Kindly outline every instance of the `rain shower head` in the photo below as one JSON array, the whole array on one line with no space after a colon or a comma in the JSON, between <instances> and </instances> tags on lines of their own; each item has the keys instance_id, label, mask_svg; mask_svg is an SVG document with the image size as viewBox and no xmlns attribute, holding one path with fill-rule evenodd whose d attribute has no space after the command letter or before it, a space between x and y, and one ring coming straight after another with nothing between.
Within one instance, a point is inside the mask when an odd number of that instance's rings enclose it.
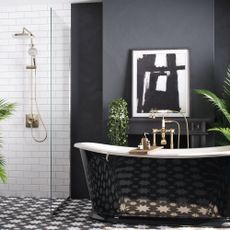
<instances>
[{"instance_id":1,"label":"rain shower head","mask_svg":"<svg viewBox=\"0 0 230 230\"><path fill-rule=\"evenodd\" d=\"M12 36L18 39L24 39L31 38L31 36L27 34L19 33L17 33Z\"/></svg>"},{"instance_id":2,"label":"rain shower head","mask_svg":"<svg viewBox=\"0 0 230 230\"><path fill-rule=\"evenodd\" d=\"M29 38L31 39L35 37L29 30L24 27L23 28L23 29L21 33L15 33L13 36L16 38L26 39Z\"/></svg>"},{"instance_id":3,"label":"rain shower head","mask_svg":"<svg viewBox=\"0 0 230 230\"><path fill-rule=\"evenodd\" d=\"M31 70L35 69L35 71L37 67L36 66L36 60L35 58L38 52L36 48L34 47L33 38L35 37L27 28L23 27L23 29L21 33L18 33L14 34L15 39L16 38L20 38L25 39L29 38L31 42L31 46L28 51L28 53L31 57L31 65L26 66L26 69L31 69Z\"/></svg>"}]
</instances>

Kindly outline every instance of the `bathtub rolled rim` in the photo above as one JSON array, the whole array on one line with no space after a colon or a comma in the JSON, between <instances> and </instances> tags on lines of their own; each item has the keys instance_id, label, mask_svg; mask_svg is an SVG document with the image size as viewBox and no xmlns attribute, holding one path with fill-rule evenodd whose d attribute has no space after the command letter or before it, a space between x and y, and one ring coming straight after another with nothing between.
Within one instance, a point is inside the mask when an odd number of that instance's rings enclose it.
<instances>
[{"instance_id":1,"label":"bathtub rolled rim","mask_svg":"<svg viewBox=\"0 0 230 230\"><path fill-rule=\"evenodd\" d=\"M79 142L74 144L74 148L75 147L79 149L107 155L107 156L111 155L116 156L130 157L149 158L197 158L220 157L229 157L230 155L230 145L214 147L195 148L185 149L158 149L149 154L144 155L130 154L129 151L135 149L135 147L119 146L93 142Z\"/></svg>"}]
</instances>

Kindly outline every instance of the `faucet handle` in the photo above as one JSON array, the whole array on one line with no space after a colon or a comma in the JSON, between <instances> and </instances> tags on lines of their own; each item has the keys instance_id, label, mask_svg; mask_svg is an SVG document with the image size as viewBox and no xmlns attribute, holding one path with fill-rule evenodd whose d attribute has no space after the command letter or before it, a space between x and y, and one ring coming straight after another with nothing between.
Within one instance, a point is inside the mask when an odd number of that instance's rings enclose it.
<instances>
[{"instance_id":1,"label":"faucet handle","mask_svg":"<svg viewBox=\"0 0 230 230\"><path fill-rule=\"evenodd\" d=\"M161 133L161 145L166 145L167 144L166 137L166 129L164 128L162 128Z\"/></svg>"}]
</instances>

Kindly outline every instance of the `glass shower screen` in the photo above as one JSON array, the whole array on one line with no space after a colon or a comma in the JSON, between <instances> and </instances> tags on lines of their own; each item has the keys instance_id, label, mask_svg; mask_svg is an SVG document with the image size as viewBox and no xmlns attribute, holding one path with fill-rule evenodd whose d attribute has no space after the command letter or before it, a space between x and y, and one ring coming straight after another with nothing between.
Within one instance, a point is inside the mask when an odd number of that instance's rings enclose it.
<instances>
[{"instance_id":1,"label":"glass shower screen","mask_svg":"<svg viewBox=\"0 0 230 230\"><path fill-rule=\"evenodd\" d=\"M51 128L50 134L51 172L51 190L52 210L56 209L69 197L70 191L70 125L70 17L63 17L62 12L54 9L50 9L50 45L51 43L50 55L51 59L50 64L50 81L51 93L50 98L51 114L50 118Z\"/></svg>"}]
</instances>

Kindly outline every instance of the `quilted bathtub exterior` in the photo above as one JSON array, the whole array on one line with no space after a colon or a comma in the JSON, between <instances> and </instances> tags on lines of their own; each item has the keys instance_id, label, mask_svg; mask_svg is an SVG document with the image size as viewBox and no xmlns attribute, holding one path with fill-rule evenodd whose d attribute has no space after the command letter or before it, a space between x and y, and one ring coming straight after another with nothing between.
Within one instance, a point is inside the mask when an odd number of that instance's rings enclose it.
<instances>
[{"instance_id":1,"label":"quilted bathtub exterior","mask_svg":"<svg viewBox=\"0 0 230 230\"><path fill-rule=\"evenodd\" d=\"M117 156L110 156L108 160L102 155L95 153L83 151L85 155L84 159L85 163L89 189L94 211L103 216L130 216L153 217L190 217L195 218L199 217L204 218L223 217L227 215L226 210L226 206L229 190L226 184L229 180L226 176L229 164L227 158L187 159L157 159L129 158Z\"/></svg>"}]
</instances>

